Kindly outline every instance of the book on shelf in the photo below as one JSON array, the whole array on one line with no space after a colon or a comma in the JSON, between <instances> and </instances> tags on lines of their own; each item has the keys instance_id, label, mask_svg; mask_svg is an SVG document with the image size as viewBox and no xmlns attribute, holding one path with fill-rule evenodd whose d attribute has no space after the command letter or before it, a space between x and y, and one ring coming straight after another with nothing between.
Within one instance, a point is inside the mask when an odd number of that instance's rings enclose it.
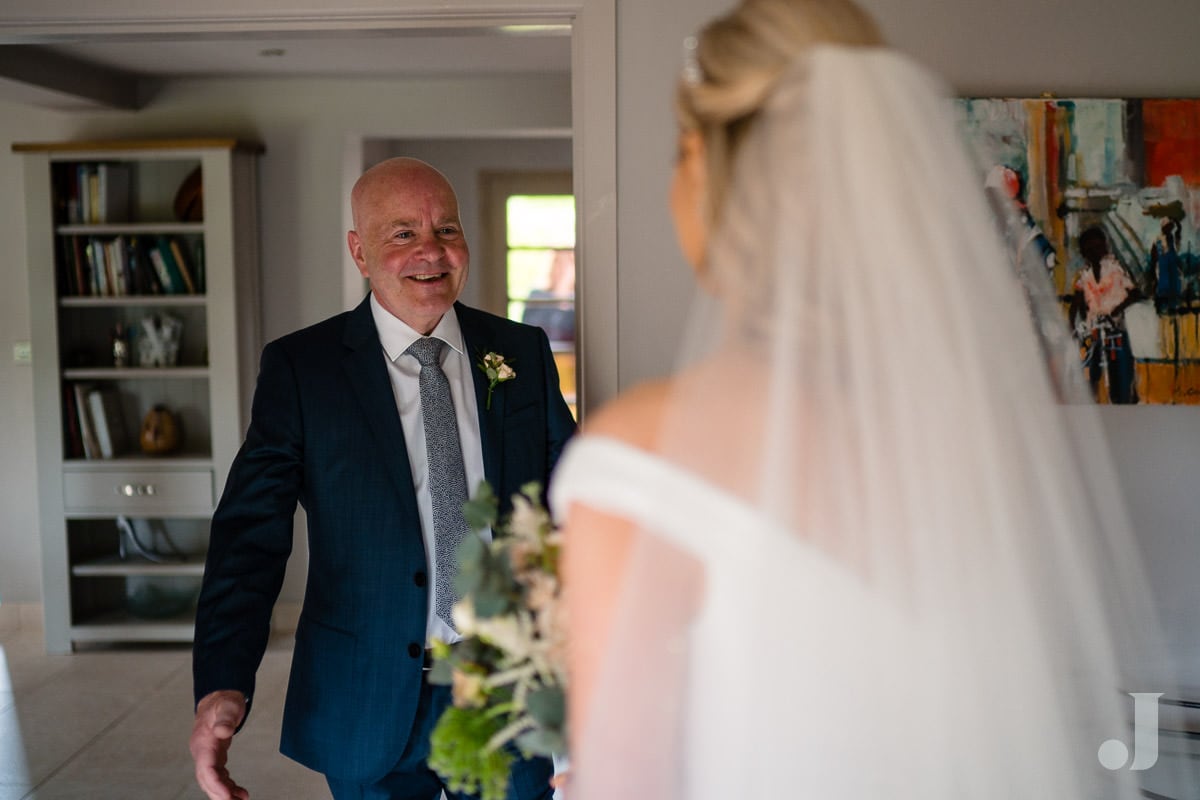
<instances>
[{"instance_id":1,"label":"book on shelf","mask_svg":"<svg viewBox=\"0 0 1200 800\"><path fill-rule=\"evenodd\" d=\"M136 236L130 236L128 243L127 254L132 285L132 291L139 295L146 295L161 294L163 290L160 286L153 267L149 262L143 240Z\"/></svg>"},{"instance_id":2,"label":"book on shelf","mask_svg":"<svg viewBox=\"0 0 1200 800\"><path fill-rule=\"evenodd\" d=\"M106 260L116 287L115 295L126 296L133 293L132 284L129 272L129 262L125 237L120 235L106 243L107 253Z\"/></svg>"},{"instance_id":3,"label":"book on shelf","mask_svg":"<svg viewBox=\"0 0 1200 800\"><path fill-rule=\"evenodd\" d=\"M97 166L97 203L95 223L128 222L131 217L131 166L124 163L102 163Z\"/></svg>"},{"instance_id":4,"label":"book on shelf","mask_svg":"<svg viewBox=\"0 0 1200 800\"><path fill-rule=\"evenodd\" d=\"M120 257L114 247L114 240L104 240L101 245L104 255L105 275L109 290L108 295L113 296L120 296L124 294L122 282L122 270L120 264Z\"/></svg>"},{"instance_id":5,"label":"book on shelf","mask_svg":"<svg viewBox=\"0 0 1200 800\"><path fill-rule=\"evenodd\" d=\"M91 181L90 177L95 168L90 164L79 164L76 169L76 178L78 202L77 207L78 216L74 221L78 223L91 223L93 214L92 205Z\"/></svg>"},{"instance_id":6,"label":"book on shelf","mask_svg":"<svg viewBox=\"0 0 1200 800\"><path fill-rule=\"evenodd\" d=\"M83 242L79 236L71 236L71 248L73 255L72 264L76 278L76 295L86 295L90 293L90 283L88 279L88 265Z\"/></svg>"},{"instance_id":7,"label":"book on shelf","mask_svg":"<svg viewBox=\"0 0 1200 800\"><path fill-rule=\"evenodd\" d=\"M130 221L132 205L132 176L130 164L112 162L79 164L76 168L75 185L71 188L67 205L68 220L75 224L99 224Z\"/></svg>"},{"instance_id":8,"label":"book on shelf","mask_svg":"<svg viewBox=\"0 0 1200 800\"><path fill-rule=\"evenodd\" d=\"M108 283L104 246L102 241L95 238L90 238L86 247L90 271L90 282L92 296L107 296L111 294Z\"/></svg>"},{"instance_id":9,"label":"book on shelf","mask_svg":"<svg viewBox=\"0 0 1200 800\"><path fill-rule=\"evenodd\" d=\"M175 238L169 239L169 248L182 279L183 283L188 294L196 294L198 291L198 286L192 275L182 251L179 241Z\"/></svg>"},{"instance_id":10,"label":"book on shelf","mask_svg":"<svg viewBox=\"0 0 1200 800\"><path fill-rule=\"evenodd\" d=\"M71 296L80 294L79 283L74 260L73 237L69 236L59 236L56 251L57 279L58 295L63 296Z\"/></svg>"},{"instance_id":11,"label":"book on shelf","mask_svg":"<svg viewBox=\"0 0 1200 800\"><path fill-rule=\"evenodd\" d=\"M86 459L100 458L100 449L93 427L89 408L88 395L94 387L90 384L77 383L72 385L80 431L80 436L83 447L83 454Z\"/></svg>"},{"instance_id":12,"label":"book on shelf","mask_svg":"<svg viewBox=\"0 0 1200 800\"><path fill-rule=\"evenodd\" d=\"M64 449L65 457L78 459L85 456L83 440L80 428L76 396L73 385L66 385L63 390L63 416L65 445Z\"/></svg>"},{"instance_id":13,"label":"book on shelf","mask_svg":"<svg viewBox=\"0 0 1200 800\"><path fill-rule=\"evenodd\" d=\"M192 250L196 281L199 291L203 294L206 290L205 259L204 240L202 237L194 241Z\"/></svg>"},{"instance_id":14,"label":"book on shelf","mask_svg":"<svg viewBox=\"0 0 1200 800\"><path fill-rule=\"evenodd\" d=\"M90 415L100 458L110 459L127 451L129 447L129 439L122 412L119 393L113 386L92 388L87 395Z\"/></svg>"},{"instance_id":15,"label":"book on shelf","mask_svg":"<svg viewBox=\"0 0 1200 800\"><path fill-rule=\"evenodd\" d=\"M154 274L162 288L164 294L173 294L178 292L162 250L157 244L148 244L147 249L147 254L154 270Z\"/></svg>"}]
</instances>

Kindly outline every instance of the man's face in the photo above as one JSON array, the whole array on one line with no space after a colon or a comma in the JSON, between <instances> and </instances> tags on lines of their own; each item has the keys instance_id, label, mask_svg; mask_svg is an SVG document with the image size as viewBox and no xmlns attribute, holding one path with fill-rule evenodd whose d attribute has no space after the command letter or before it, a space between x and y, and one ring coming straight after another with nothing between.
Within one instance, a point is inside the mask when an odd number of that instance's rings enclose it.
<instances>
[{"instance_id":1,"label":"man's face","mask_svg":"<svg viewBox=\"0 0 1200 800\"><path fill-rule=\"evenodd\" d=\"M378 168L361 183L353 198L356 230L348 232L348 246L361 274L367 279L380 304L391 313L422 334L429 334L459 296L468 277L469 255L459 219L457 202L452 189L442 176L429 168L409 163Z\"/></svg>"}]
</instances>

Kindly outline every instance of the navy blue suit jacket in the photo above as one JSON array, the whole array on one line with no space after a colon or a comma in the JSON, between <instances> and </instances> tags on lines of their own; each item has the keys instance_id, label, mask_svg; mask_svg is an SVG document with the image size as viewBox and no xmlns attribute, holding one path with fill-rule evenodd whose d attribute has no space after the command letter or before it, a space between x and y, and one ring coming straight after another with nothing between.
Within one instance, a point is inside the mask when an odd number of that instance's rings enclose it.
<instances>
[{"instance_id":1,"label":"navy blue suit jacket","mask_svg":"<svg viewBox=\"0 0 1200 800\"><path fill-rule=\"evenodd\" d=\"M256 672L267 643L272 608L280 590L293 538L293 517L298 501L307 513L309 567L284 715L281 750L304 765L343 781L368 782L382 778L399 759L411 728L420 689L430 577L405 442L383 354L367 299L355 309L269 343L263 351L249 429L213 518L204 581L197 612L193 664L196 700L218 689L240 690L253 699ZM517 377L497 387L487 410L487 381L481 370L473 370L486 478L501 498L509 498L527 481L548 482L550 471L575 425L558 387L558 376L544 332L456 304L468 355L474 364L487 351L499 352L515 367Z\"/></svg>"}]
</instances>

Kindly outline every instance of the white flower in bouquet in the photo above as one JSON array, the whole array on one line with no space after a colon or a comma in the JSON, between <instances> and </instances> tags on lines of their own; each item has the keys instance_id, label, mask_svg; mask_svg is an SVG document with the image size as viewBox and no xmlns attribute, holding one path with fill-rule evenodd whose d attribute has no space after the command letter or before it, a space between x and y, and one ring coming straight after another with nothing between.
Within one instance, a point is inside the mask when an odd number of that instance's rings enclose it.
<instances>
[{"instance_id":1,"label":"white flower in bouquet","mask_svg":"<svg viewBox=\"0 0 1200 800\"><path fill-rule=\"evenodd\" d=\"M486 696L484 692L484 677L480 674L461 671L453 672L452 692L453 702L456 707L463 708L475 708L482 707L486 701Z\"/></svg>"},{"instance_id":2,"label":"white flower in bouquet","mask_svg":"<svg viewBox=\"0 0 1200 800\"><path fill-rule=\"evenodd\" d=\"M476 619L473 600L467 596L454 604L451 611L451 617L456 631L464 637L472 635L476 632Z\"/></svg>"},{"instance_id":3,"label":"white flower in bouquet","mask_svg":"<svg viewBox=\"0 0 1200 800\"><path fill-rule=\"evenodd\" d=\"M493 646L505 652L504 660L510 663L518 663L529 658L536 649L532 622L527 613L518 613L481 619L477 620L476 627L477 635Z\"/></svg>"},{"instance_id":4,"label":"white flower in bouquet","mask_svg":"<svg viewBox=\"0 0 1200 800\"><path fill-rule=\"evenodd\" d=\"M547 511L539 505L535 507L526 496L517 494L512 498L513 506L507 530L509 536L518 540L535 543L540 546L551 523Z\"/></svg>"}]
</instances>

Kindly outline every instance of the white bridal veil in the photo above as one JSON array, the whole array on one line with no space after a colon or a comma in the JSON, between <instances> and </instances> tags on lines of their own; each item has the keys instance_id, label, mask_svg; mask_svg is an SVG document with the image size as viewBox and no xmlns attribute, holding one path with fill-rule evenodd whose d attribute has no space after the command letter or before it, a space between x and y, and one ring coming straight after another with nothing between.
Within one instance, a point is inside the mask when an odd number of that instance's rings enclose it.
<instances>
[{"instance_id":1,"label":"white bridal veil","mask_svg":"<svg viewBox=\"0 0 1200 800\"><path fill-rule=\"evenodd\" d=\"M822 46L785 72L739 151L721 220L713 234L704 282L715 291L697 298L689 348L663 415L658 458L641 459L580 443L557 478L565 495L637 521L640 533L586 730L575 743L569 800L632 798L915 798L939 800L1137 797L1137 772L1101 765L1098 750L1110 738L1132 745L1130 692L1172 692L1129 527L1101 430L1077 388L1078 358L1042 273L1015 271L952 120L946 88L908 58L888 49Z\"/></svg>"}]
</instances>

